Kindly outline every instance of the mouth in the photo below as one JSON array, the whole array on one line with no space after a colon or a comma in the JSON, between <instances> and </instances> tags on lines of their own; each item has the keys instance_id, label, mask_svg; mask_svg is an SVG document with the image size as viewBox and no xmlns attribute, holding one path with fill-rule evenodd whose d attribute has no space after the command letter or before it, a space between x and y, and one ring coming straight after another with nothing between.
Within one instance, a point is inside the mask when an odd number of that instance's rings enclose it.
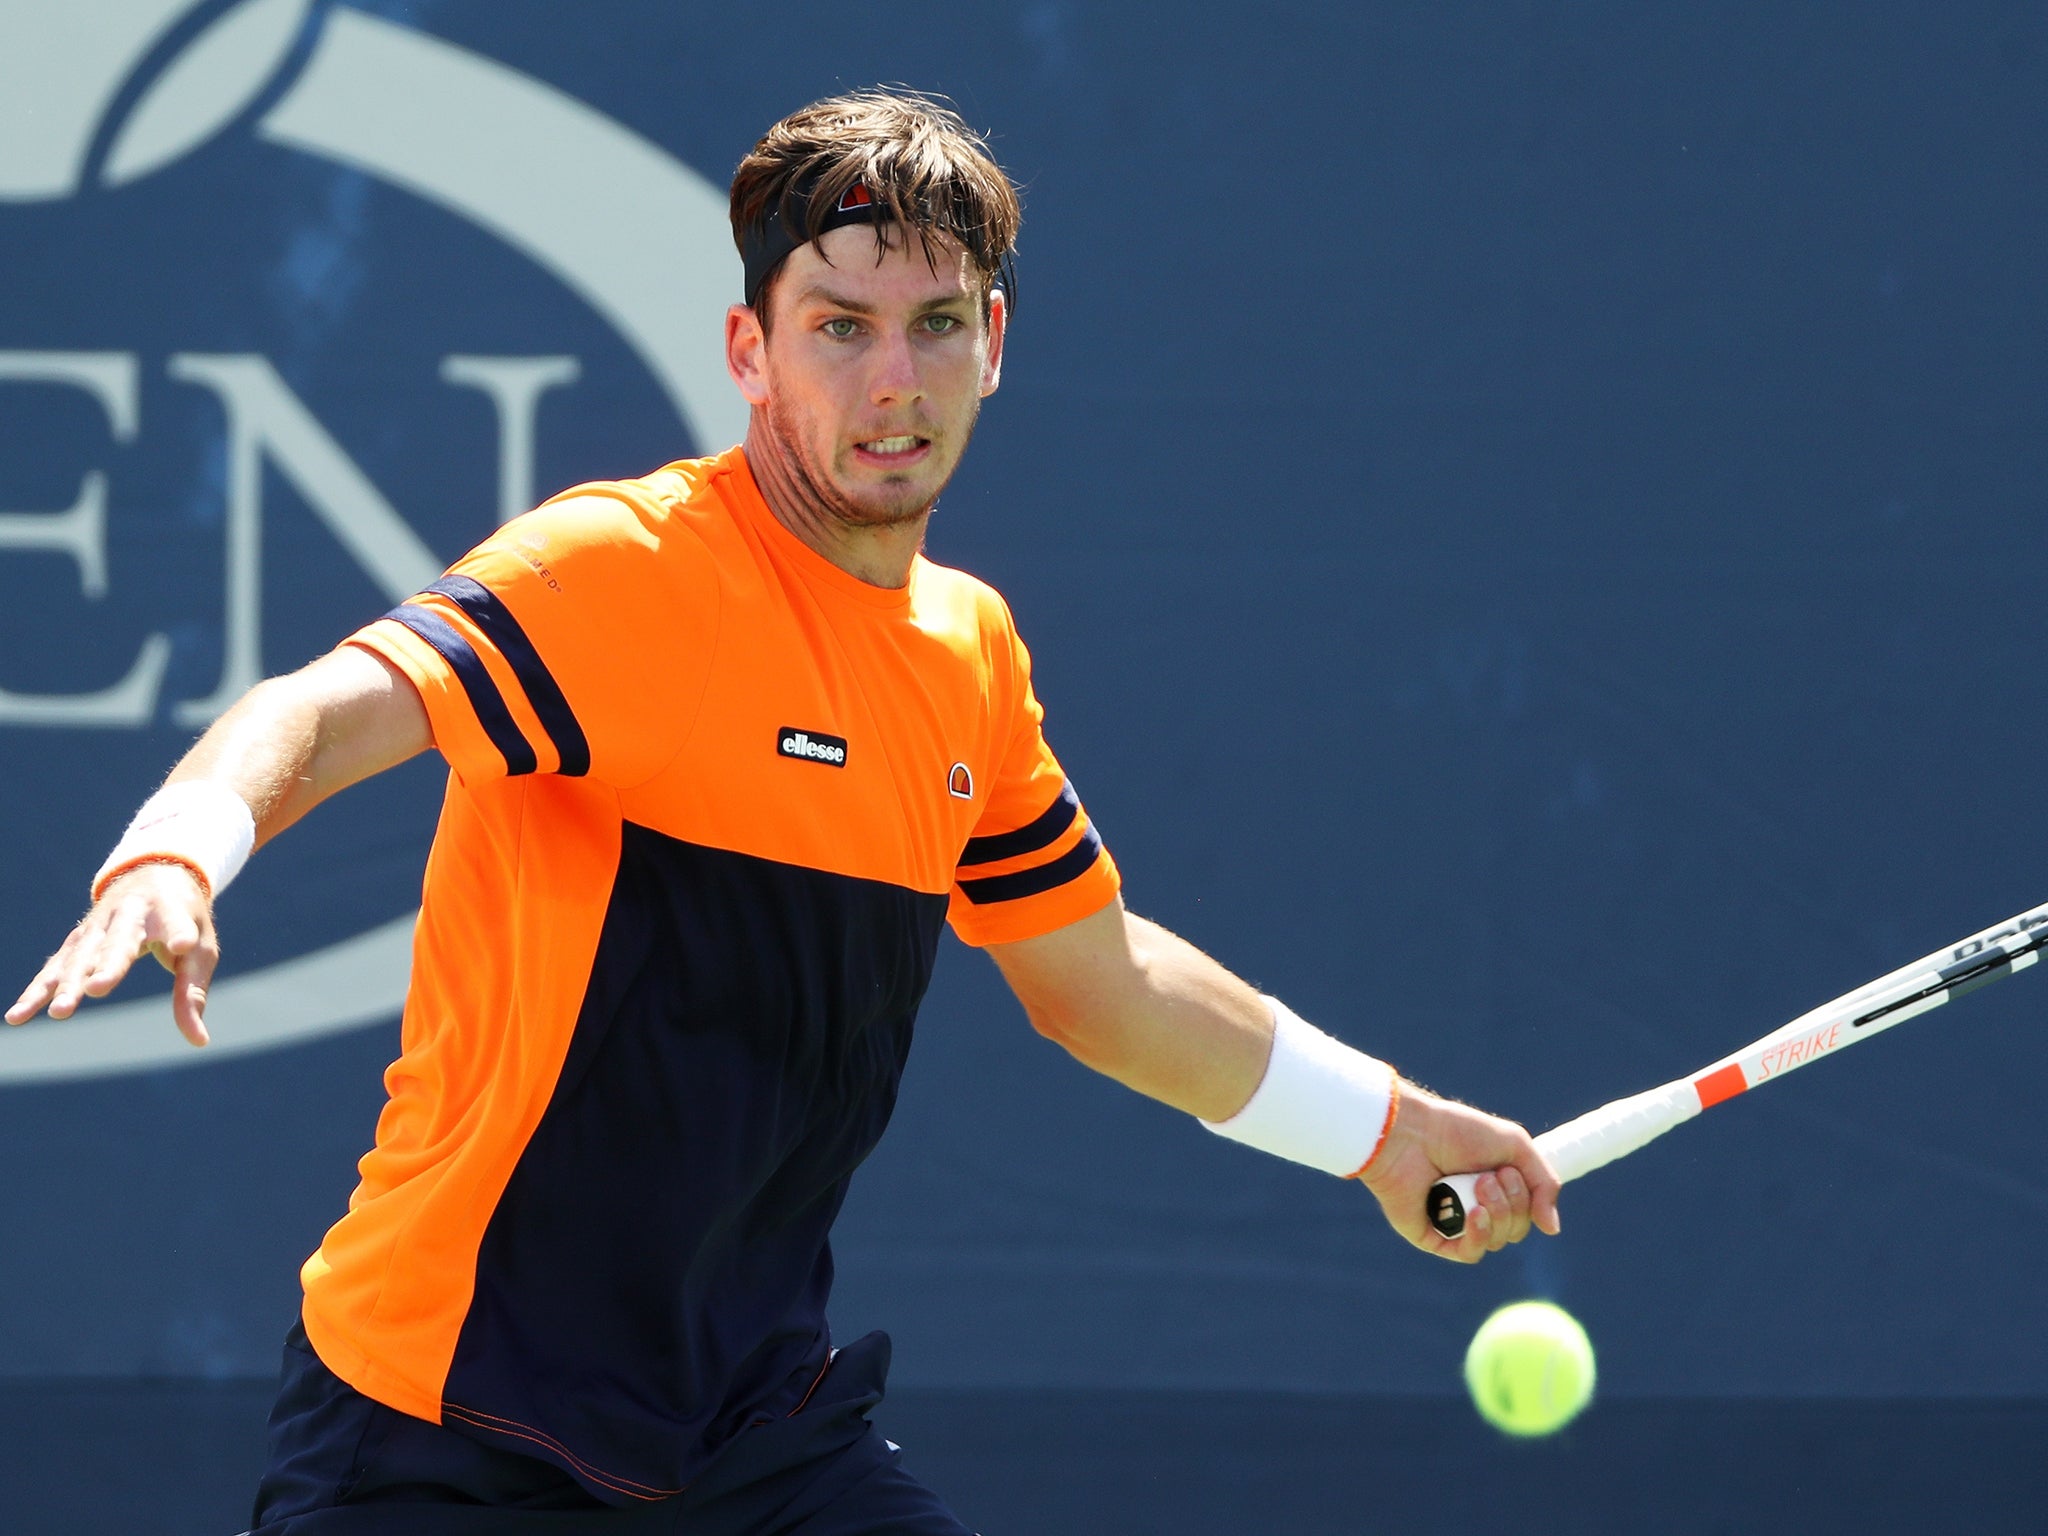
<instances>
[{"instance_id":1,"label":"mouth","mask_svg":"<svg viewBox=\"0 0 2048 1536\"><path fill-rule=\"evenodd\" d=\"M868 439L855 444L855 455L860 462L879 468L899 468L919 462L930 453L932 444L930 439L910 434L899 434Z\"/></svg>"}]
</instances>

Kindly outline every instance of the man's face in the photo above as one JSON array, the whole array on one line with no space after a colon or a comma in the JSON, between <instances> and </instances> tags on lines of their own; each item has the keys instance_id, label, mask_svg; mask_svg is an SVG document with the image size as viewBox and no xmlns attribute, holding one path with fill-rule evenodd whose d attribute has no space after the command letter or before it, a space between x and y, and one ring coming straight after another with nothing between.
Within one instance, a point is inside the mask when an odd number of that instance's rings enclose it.
<instances>
[{"instance_id":1,"label":"man's face","mask_svg":"<svg viewBox=\"0 0 2048 1536\"><path fill-rule=\"evenodd\" d=\"M965 252L949 244L937 248L936 271L915 239L905 242L893 228L887 250L877 259L874 229L852 224L793 251L768 287L771 329L756 345L741 324L731 356L734 374L749 402L762 409L778 455L820 507L849 525L879 526L915 519L928 509L951 476L968 442L981 401L998 383L1003 322L1000 294L983 322L978 275Z\"/></svg>"}]
</instances>

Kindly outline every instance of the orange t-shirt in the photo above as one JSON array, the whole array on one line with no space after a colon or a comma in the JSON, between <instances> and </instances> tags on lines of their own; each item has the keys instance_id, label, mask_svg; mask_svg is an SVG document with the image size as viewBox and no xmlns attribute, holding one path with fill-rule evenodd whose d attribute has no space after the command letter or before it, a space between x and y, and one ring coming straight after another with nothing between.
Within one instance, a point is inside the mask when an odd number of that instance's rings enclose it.
<instances>
[{"instance_id":1,"label":"orange t-shirt","mask_svg":"<svg viewBox=\"0 0 2048 1536\"><path fill-rule=\"evenodd\" d=\"M617 1504L672 1494L748 1417L793 1406L828 1356L829 1229L853 1172L885 1127L943 920L972 945L1038 936L1098 910L1117 895L1117 871L1044 740L1026 654L1000 596L975 579L918 558L904 590L878 589L831 565L774 520L737 449L630 481L582 486L502 528L424 593L351 637L413 680L453 773L427 872L400 1057L357 1192L304 1270L306 1332L327 1367L372 1399L560 1464Z\"/></svg>"}]
</instances>

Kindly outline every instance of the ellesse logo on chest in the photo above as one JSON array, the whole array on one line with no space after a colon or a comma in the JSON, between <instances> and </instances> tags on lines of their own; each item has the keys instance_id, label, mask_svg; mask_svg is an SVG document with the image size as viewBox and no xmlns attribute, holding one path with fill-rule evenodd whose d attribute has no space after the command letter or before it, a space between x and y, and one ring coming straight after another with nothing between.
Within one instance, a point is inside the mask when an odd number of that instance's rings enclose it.
<instances>
[{"instance_id":1,"label":"ellesse logo on chest","mask_svg":"<svg viewBox=\"0 0 2048 1536\"><path fill-rule=\"evenodd\" d=\"M842 769L847 763L848 745L846 739L832 735L785 726L778 731L778 751L780 755L818 763Z\"/></svg>"}]
</instances>

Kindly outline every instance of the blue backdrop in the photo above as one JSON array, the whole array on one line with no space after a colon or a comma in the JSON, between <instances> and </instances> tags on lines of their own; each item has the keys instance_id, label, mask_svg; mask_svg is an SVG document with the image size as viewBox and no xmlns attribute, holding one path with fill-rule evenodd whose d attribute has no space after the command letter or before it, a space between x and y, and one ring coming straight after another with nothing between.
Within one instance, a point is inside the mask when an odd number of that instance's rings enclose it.
<instances>
[{"instance_id":1,"label":"blue backdrop","mask_svg":"<svg viewBox=\"0 0 2048 1536\"><path fill-rule=\"evenodd\" d=\"M0 2L0 818L0 976L19 986L77 913L94 863L232 681L308 660L489 529L506 501L724 446L741 423L716 350L739 267L716 216L729 168L770 119L826 91L886 79L950 92L1027 192L1019 301L1005 381L933 526L930 551L1001 586L1034 647L1052 735L1126 873L1128 900L1412 1077L1540 1126L1699 1065L1848 986L2043 898L2042 675L2044 106L2048 30L2038 6L1201 6L1062 0L922 12L910 27L846 6L124 0L78 36L32 0ZM1414 1255L1356 1190L1235 1148L1079 1069L1031 1033L984 960L948 942L896 1120L840 1223L839 1332L889 1326L906 1385L1451 1390L1465 1338L1497 1300L1544 1293L1583 1317L1615 1393L2001 1396L2048 1393L2048 1337L2027 1322L2048 1248L2035 1161L2046 991L2023 979L1717 1114L1569 1191L1567 1230L1467 1273ZM414 905L440 779L424 762L349 793L257 859L220 912L228 956L214 1051L170 1056L169 1022L100 1008L0 1040L0 1374L255 1375L272 1370L303 1258L346 1199L397 1037L387 926Z\"/></svg>"}]
</instances>

